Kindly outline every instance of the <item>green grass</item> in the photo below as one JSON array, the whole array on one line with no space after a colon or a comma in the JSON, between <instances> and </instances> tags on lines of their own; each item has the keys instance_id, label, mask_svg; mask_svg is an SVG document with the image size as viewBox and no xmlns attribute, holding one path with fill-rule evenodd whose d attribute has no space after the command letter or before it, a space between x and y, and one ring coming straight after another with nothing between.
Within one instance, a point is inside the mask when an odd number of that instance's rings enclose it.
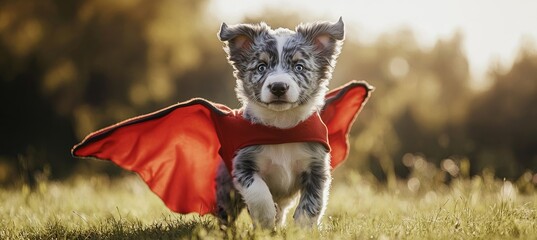
<instances>
[{"instance_id":1,"label":"green grass","mask_svg":"<svg viewBox=\"0 0 537 240\"><path fill-rule=\"evenodd\" d=\"M487 177L479 177L452 180L449 184L419 181L420 188L416 188L416 179L411 182L401 181L390 190L380 184L353 173L345 173L345 177L341 177L334 181L328 206L322 228L311 230L300 229L290 224L287 228L274 231L254 230L246 213L242 213L236 226L223 231L218 228L215 220L212 216L182 215L170 212L156 196L135 175L112 181L104 176L80 177L62 182L43 182L32 192L26 187L15 189L0 189L0 239L537 239L537 196L534 192L521 193L516 184Z\"/></svg>"}]
</instances>

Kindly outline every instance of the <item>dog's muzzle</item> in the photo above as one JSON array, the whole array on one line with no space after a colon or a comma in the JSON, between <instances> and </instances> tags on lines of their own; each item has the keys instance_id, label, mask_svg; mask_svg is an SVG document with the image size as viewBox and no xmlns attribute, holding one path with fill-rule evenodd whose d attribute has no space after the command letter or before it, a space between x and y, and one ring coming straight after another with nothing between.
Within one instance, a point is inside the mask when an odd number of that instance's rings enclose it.
<instances>
[{"instance_id":1,"label":"dog's muzzle","mask_svg":"<svg viewBox=\"0 0 537 240\"><path fill-rule=\"evenodd\" d=\"M289 85L283 82L276 82L269 84L268 87L269 88L271 93L276 96L279 97L283 96L287 91L289 89Z\"/></svg>"}]
</instances>

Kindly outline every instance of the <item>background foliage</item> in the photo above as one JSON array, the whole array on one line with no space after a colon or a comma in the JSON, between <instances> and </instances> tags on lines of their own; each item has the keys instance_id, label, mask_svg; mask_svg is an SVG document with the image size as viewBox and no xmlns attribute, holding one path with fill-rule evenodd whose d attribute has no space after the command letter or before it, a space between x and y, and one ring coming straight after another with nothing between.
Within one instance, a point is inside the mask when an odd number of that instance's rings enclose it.
<instances>
[{"instance_id":1,"label":"background foliage","mask_svg":"<svg viewBox=\"0 0 537 240\"><path fill-rule=\"evenodd\" d=\"M0 3L0 156L0 183L9 185L21 181L33 186L43 178L61 179L84 170L102 171L112 175L121 172L108 163L71 159L70 148L90 132L133 116L150 112L193 97L202 97L234 107L240 107L233 92L234 78L216 35L220 24L206 12L207 1L170 0L134 1L75 0L71 1L48 0L30 1L5 0ZM377 88L351 132L351 156L340 171L356 170L394 185L397 178L412 177L410 169L419 168L426 169L429 163L445 170L442 179L465 175L481 174L484 170L494 172L496 176L523 180L531 184L537 184L537 55L529 46L521 46L518 60L510 67L490 66L490 87L481 91L471 88L468 62L461 45L465 36L459 33L440 40L431 48L420 46L410 29L387 33L371 43L364 43L353 38L353 30L348 28L347 37L330 86L335 87L353 79L366 80ZM267 10L262 19L244 19L245 22L265 21L271 26L292 28L300 22L312 20L299 15Z\"/></svg>"}]
</instances>

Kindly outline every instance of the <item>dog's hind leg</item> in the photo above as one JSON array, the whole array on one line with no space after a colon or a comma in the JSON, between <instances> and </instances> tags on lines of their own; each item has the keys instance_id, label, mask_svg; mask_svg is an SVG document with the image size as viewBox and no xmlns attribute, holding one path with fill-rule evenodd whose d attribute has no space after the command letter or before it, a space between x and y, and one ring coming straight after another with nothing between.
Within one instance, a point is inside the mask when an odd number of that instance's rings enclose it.
<instances>
[{"instance_id":1,"label":"dog's hind leg","mask_svg":"<svg viewBox=\"0 0 537 240\"><path fill-rule=\"evenodd\" d=\"M245 205L244 202L238 192L234 187L232 178L225 164L222 161L218 169L216 180L217 210L216 214L218 218L221 228L227 227L233 224L236 219Z\"/></svg>"},{"instance_id":2,"label":"dog's hind leg","mask_svg":"<svg viewBox=\"0 0 537 240\"><path fill-rule=\"evenodd\" d=\"M277 214L276 217L276 222L277 226L282 227L284 227L286 222L287 213L289 212L290 208L296 204L297 198L298 197L293 197L291 198L282 200L276 203Z\"/></svg>"},{"instance_id":3,"label":"dog's hind leg","mask_svg":"<svg viewBox=\"0 0 537 240\"><path fill-rule=\"evenodd\" d=\"M260 146L249 146L238 151L233 163L233 178L236 189L238 189L241 194L250 214L255 226L259 226L266 229L274 228L276 219L276 207L269 189L265 182L258 173L258 167L255 161L255 155L261 151L262 147Z\"/></svg>"}]
</instances>

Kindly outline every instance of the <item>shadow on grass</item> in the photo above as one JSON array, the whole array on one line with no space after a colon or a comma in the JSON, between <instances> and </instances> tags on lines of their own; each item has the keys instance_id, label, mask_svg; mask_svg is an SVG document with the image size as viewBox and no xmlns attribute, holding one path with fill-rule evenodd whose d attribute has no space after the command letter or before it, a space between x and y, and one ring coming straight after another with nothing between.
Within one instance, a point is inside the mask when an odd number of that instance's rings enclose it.
<instances>
[{"instance_id":1,"label":"shadow on grass","mask_svg":"<svg viewBox=\"0 0 537 240\"><path fill-rule=\"evenodd\" d=\"M180 218L176 219L165 219L153 224L148 225L136 220L131 220L127 221L110 218L94 226L75 229L68 227L60 221L54 221L41 228L29 229L23 233L19 233L17 237L24 239L130 239L231 239L243 239L272 238L278 236L284 239L305 239L299 237L295 230L284 230L272 231L259 229L255 230L247 223L241 224L237 224L222 231L216 223L208 218L201 218L186 220Z\"/></svg>"},{"instance_id":2,"label":"shadow on grass","mask_svg":"<svg viewBox=\"0 0 537 240\"><path fill-rule=\"evenodd\" d=\"M99 224L89 227L82 227L79 229L75 229L67 227L60 221L54 221L39 229L34 229L21 234L19 237L26 239L198 239L203 238L204 233L208 231L214 232L218 231L216 225L209 220L194 220L186 221L178 219L167 220L148 225L144 225L139 221L132 221L117 220L112 218L106 220ZM222 237L225 235L222 232Z\"/></svg>"}]
</instances>

